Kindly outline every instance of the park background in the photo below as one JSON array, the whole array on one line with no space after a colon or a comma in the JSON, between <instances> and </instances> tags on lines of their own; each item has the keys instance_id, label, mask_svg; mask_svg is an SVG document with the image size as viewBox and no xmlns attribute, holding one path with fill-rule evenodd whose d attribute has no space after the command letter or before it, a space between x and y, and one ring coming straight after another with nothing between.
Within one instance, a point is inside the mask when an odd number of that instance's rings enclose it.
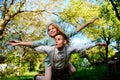
<instances>
[{"instance_id":1,"label":"park background","mask_svg":"<svg viewBox=\"0 0 120 80\"><path fill-rule=\"evenodd\" d=\"M35 74L37 74L39 70L43 76L44 74L44 66L43 62L46 55L45 54L41 54L31 49L32 48L22 46L22 47L17 46L17 47L8 46L7 44L9 40L13 40L30 41L39 40L43 38L47 35L46 29L48 24L52 23L50 22L55 22L59 25L66 28L71 31L77 26L80 26L86 22L87 22L96 17L98 17L98 20L88 26L83 30L69 39L71 39L71 45L81 45L90 43L103 42L107 44L109 46L106 48L101 47L97 47L87 50L80 54L73 54L71 58L71 61L75 67L76 67L77 71L71 78L71 80L120 80L119 73L120 75L120 61L119 63L120 55L120 1L118 0L0 0L0 79L3 80L32 80Z\"/></svg>"}]
</instances>

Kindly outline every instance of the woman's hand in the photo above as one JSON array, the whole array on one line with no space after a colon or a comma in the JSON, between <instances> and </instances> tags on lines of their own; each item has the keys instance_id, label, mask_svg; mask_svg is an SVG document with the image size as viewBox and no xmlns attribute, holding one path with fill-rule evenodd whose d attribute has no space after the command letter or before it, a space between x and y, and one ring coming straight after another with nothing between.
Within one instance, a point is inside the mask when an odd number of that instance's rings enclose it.
<instances>
[{"instance_id":1,"label":"woman's hand","mask_svg":"<svg viewBox=\"0 0 120 80\"><path fill-rule=\"evenodd\" d=\"M90 24L97 20L99 18L97 17L93 18L93 19L89 21Z\"/></svg>"}]
</instances>

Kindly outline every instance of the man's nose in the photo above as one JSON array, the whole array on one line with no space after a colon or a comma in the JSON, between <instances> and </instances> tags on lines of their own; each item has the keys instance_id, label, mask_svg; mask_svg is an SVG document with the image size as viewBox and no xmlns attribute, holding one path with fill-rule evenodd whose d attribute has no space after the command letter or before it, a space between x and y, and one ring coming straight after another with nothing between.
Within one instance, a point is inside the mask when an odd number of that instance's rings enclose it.
<instances>
[{"instance_id":1,"label":"man's nose","mask_svg":"<svg viewBox=\"0 0 120 80\"><path fill-rule=\"evenodd\" d=\"M49 31L52 32L54 30Z\"/></svg>"}]
</instances>

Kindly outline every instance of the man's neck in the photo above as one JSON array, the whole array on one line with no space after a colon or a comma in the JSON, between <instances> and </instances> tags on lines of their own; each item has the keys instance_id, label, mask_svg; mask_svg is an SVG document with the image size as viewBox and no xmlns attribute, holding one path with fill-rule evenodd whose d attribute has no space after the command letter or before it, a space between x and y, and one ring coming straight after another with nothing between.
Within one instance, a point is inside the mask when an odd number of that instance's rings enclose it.
<instances>
[{"instance_id":1,"label":"man's neck","mask_svg":"<svg viewBox=\"0 0 120 80\"><path fill-rule=\"evenodd\" d=\"M60 51L62 51L64 47L64 46L57 49Z\"/></svg>"}]
</instances>

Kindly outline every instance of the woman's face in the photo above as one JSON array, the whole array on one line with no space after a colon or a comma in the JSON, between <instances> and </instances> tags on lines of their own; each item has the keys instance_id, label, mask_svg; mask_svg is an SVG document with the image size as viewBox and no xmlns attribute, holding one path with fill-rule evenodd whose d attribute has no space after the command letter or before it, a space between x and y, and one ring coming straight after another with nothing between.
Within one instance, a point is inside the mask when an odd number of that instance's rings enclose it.
<instances>
[{"instance_id":1,"label":"woman's face","mask_svg":"<svg viewBox=\"0 0 120 80\"><path fill-rule=\"evenodd\" d=\"M59 35L55 36L54 40L55 38L55 47L59 49L61 49L65 46L63 45L66 44L66 40L64 39L62 35Z\"/></svg>"},{"instance_id":2,"label":"woman's face","mask_svg":"<svg viewBox=\"0 0 120 80\"><path fill-rule=\"evenodd\" d=\"M51 24L48 28L48 30L49 36L54 37L58 32L58 30L52 25Z\"/></svg>"}]
</instances>

